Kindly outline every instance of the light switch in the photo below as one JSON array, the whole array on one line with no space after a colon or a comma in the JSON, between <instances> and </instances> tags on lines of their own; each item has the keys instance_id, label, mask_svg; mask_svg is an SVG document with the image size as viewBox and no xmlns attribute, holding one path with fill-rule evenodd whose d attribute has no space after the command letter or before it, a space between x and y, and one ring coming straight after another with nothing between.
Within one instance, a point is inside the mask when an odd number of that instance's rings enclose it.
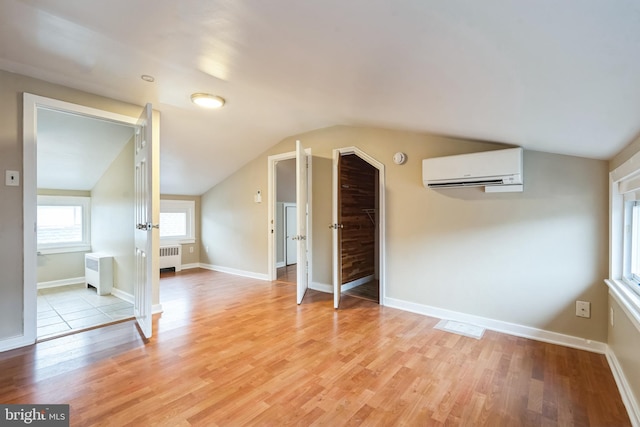
<instances>
[{"instance_id":1,"label":"light switch","mask_svg":"<svg viewBox=\"0 0 640 427\"><path fill-rule=\"evenodd\" d=\"M6 174L5 185L8 186L19 186L20 182L19 172L18 171L14 171L6 170Z\"/></svg>"}]
</instances>

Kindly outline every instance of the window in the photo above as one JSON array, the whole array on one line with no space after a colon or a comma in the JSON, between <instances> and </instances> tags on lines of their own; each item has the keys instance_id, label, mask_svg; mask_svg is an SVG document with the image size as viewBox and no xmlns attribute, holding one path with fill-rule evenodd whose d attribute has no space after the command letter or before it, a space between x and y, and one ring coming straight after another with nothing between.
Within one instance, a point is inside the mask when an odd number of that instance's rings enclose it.
<instances>
[{"instance_id":1,"label":"window","mask_svg":"<svg viewBox=\"0 0 640 427\"><path fill-rule=\"evenodd\" d=\"M65 196L37 196L37 243L38 251L45 253L52 253L82 251L90 250L90 197Z\"/></svg>"},{"instance_id":2,"label":"window","mask_svg":"<svg viewBox=\"0 0 640 427\"><path fill-rule=\"evenodd\" d=\"M640 154L639 152L610 173L610 277L605 281L609 288L609 292L628 312L636 321L640 322L640 165Z\"/></svg>"},{"instance_id":3,"label":"window","mask_svg":"<svg viewBox=\"0 0 640 427\"><path fill-rule=\"evenodd\" d=\"M160 200L160 239L164 242L180 243L183 244L195 242L195 202L183 200Z\"/></svg>"}]
</instances>

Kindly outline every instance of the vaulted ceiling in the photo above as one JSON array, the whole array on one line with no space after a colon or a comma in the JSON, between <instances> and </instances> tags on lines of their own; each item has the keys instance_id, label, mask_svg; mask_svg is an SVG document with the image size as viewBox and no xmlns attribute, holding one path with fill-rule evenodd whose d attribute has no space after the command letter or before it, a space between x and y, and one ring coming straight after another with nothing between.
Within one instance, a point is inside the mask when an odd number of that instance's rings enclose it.
<instances>
[{"instance_id":1,"label":"vaulted ceiling","mask_svg":"<svg viewBox=\"0 0 640 427\"><path fill-rule=\"evenodd\" d=\"M161 192L176 194L201 194L270 146L293 134L340 123L394 128L514 144L530 149L604 159L612 157L640 132L640 0L548 0L509 2L494 0L325 0L321 1L203 0L3 0L0 4L0 68L136 104L152 103L161 113ZM220 111L201 110L189 101L193 92L209 92L225 97L228 103ZM152 84L141 80L142 73L156 77Z\"/></svg>"}]
</instances>

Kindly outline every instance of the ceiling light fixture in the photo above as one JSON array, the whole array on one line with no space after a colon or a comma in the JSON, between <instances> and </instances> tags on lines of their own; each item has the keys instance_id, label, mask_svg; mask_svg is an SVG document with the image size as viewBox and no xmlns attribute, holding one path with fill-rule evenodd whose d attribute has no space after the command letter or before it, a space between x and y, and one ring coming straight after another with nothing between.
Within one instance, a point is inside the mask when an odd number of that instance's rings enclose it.
<instances>
[{"instance_id":1,"label":"ceiling light fixture","mask_svg":"<svg viewBox=\"0 0 640 427\"><path fill-rule=\"evenodd\" d=\"M197 105L206 108L218 108L222 107L225 103L225 99L219 96L209 94L205 93L193 93L191 97L192 102Z\"/></svg>"},{"instance_id":2,"label":"ceiling light fixture","mask_svg":"<svg viewBox=\"0 0 640 427\"><path fill-rule=\"evenodd\" d=\"M155 78L153 76L144 74L140 76L142 80L146 81L147 82L154 82L155 80Z\"/></svg>"}]
</instances>

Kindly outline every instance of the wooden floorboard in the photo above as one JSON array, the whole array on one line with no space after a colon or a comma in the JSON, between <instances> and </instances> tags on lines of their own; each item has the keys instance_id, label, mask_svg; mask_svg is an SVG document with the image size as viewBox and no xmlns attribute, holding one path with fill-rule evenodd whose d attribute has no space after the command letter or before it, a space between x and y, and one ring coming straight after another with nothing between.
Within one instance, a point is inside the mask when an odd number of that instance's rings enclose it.
<instances>
[{"instance_id":1,"label":"wooden floorboard","mask_svg":"<svg viewBox=\"0 0 640 427\"><path fill-rule=\"evenodd\" d=\"M160 297L165 312L154 320L154 337L145 345L131 321L68 336L0 354L0 403L70 403L72 426L228 426L251 425L352 426L361 425L456 426L626 426L631 425L604 355L486 331L481 341L432 328L440 320L381 306L366 300L343 296L341 310L333 310L333 296L309 290L301 306L295 304L296 287L283 282L266 282L197 269L162 275Z\"/></svg>"}]
</instances>

